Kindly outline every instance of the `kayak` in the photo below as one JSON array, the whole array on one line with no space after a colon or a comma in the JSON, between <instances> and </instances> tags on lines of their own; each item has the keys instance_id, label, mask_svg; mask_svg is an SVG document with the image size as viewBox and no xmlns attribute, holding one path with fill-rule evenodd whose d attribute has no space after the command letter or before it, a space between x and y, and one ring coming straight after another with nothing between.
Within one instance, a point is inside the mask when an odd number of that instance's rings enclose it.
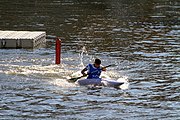
<instances>
[{"instance_id":1,"label":"kayak","mask_svg":"<svg viewBox=\"0 0 180 120\"><path fill-rule=\"evenodd\" d=\"M104 79L98 78L100 79L81 79L76 81L75 83L82 86L92 85L99 86L116 87L114 88L116 88L120 87L123 83L124 85L124 82L119 82L114 80Z\"/></svg>"}]
</instances>

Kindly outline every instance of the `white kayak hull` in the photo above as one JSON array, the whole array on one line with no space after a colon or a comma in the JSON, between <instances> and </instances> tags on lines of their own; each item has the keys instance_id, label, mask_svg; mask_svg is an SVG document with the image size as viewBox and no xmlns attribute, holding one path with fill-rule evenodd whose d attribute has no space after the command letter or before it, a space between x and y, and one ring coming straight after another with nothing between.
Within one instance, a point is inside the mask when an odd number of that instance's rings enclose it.
<instances>
[{"instance_id":1,"label":"white kayak hull","mask_svg":"<svg viewBox=\"0 0 180 120\"><path fill-rule=\"evenodd\" d=\"M125 83L123 82L119 82L114 80L100 79L81 79L77 81L76 82L76 83L83 86L92 85L102 86L103 84L103 86L112 87L118 87L123 84Z\"/></svg>"}]
</instances>

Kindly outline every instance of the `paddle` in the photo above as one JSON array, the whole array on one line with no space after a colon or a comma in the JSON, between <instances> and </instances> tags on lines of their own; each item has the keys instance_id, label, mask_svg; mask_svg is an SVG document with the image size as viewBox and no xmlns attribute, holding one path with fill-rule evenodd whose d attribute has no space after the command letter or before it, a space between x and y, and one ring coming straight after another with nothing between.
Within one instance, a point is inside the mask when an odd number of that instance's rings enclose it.
<instances>
[{"instance_id":1,"label":"paddle","mask_svg":"<svg viewBox=\"0 0 180 120\"><path fill-rule=\"evenodd\" d=\"M79 79L83 77L87 76L87 74L79 77L72 78L67 81L71 82L75 82ZM103 68L111 67L116 66L115 64L111 64L111 65L104 66Z\"/></svg>"}]
</instances>

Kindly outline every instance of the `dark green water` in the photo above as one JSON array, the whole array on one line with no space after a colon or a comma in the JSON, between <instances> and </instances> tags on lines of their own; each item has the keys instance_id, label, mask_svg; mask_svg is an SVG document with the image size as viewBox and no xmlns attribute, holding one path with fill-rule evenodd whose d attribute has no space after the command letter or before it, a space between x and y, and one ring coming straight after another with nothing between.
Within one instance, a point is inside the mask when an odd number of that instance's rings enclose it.
<instances>
[{"instance_id":1,"label":"dark green water","mask_svg":"<svg viewBox=\"0 0 180 120\"><path fill-rule=\"evenodd\" d=\"M48 42L48 47L34 50L27 50L23 49L15 50L0 49L0 119L84 119L100 119L145 120L149 119L156 120L175 120L180 119L180 101L179 97L180 75L180 3L178 0L115 0L111 1L107 0L63 0L59 1L41 0L0 0L0 30L18 30L45 31L49 35L54 35L62 37L62 65L54 65L54 42ZM118 67L109 68L106 74L113 79L117 79L127 77L130 83L129 89L123 90L119 90L105 87L101 89L94 90L68 83L66 77L79 70L85 65L90 62L96 57L101 58L104 65L116 63ZM85 53L80 55L84 49Z\"/></svg>"}]
</instances>

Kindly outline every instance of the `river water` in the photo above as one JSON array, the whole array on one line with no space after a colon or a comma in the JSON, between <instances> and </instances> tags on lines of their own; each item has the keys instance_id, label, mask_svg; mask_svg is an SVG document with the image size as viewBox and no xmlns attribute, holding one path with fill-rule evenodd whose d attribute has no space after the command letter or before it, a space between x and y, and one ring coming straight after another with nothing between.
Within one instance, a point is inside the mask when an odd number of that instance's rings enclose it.
<instances>
[{"instance_id":1,"label":"river water","mask_svg":"<svg viewBox=\"0 0 180 120\"><path fill-rule=\"evenodd\" d=\"M59 36L62 40L62 65L55 65L54 60L55 49L53 40L48 40L48 44L46 48L34 49L35 50L23 49L0 49L0 119L80 119L95 120L93 119L107 120L111 119L134 120L176 120L180 119L180 80L180 4L178 0L115 0L111 1L107 0L31 0L16 0L12 1L8 0L0 0L0 30L22 30L45 31L49 35L54 35ZM117 79L128 80L129 86L123 89L118 89L107 87L103 87L99 89L93 89L67 82L67 77L80 70L95 58L101 58L103 65L114 64L118 66L108 68L106 74L113 79Z\"/></svg>"}]
</instances>

